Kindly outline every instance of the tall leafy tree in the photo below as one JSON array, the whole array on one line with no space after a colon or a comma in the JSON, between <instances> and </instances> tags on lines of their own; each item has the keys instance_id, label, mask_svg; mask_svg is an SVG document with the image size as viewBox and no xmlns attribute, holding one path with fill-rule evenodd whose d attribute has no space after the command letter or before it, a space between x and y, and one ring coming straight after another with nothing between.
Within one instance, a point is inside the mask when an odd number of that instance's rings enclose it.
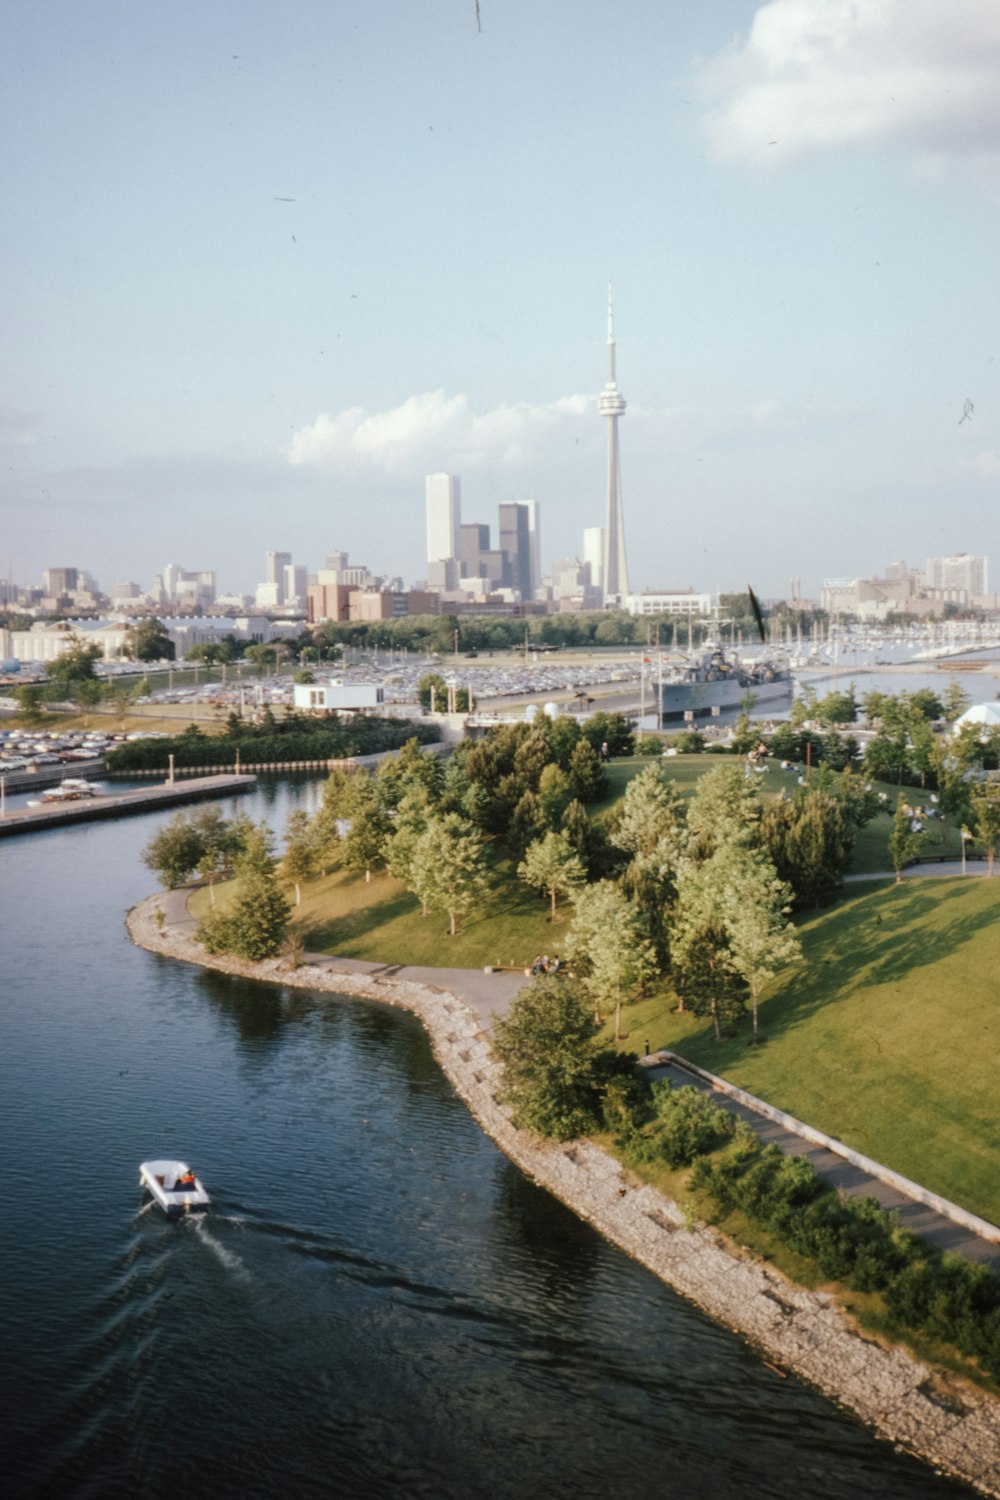
<instances>
[{"instance_id":1,"label":"tall leafy tree","mask_svg":"<svg viewBox=\"0 0 1000 1500\"><path fill-rule=\"evenodd\" d=\"M432 801L425 786L417 782L405 794L397 807L395 817L392 821L392 832L385 842L384 857L388 870L409 889L414 889L412 882L412 863L418 843L434 813ZM422 901L424 917L428 914L428 907Z\"/></svg>"},{"instance_id":2,"label":"tall leafy tree","mask_svg":"<svg viewBox=\"0 0 1000 1500\"><path fill-rule=\"evenodd\" d=\"M149 839L142 853L142 861L155 872L163 888L172 889L183 884L196 871L204 851L203 841L184 813L177 813Z\"/></svg>"},{"instance_id":3,"label":"tall leafy tree","mask_svg":"<svg viewBox=\"0 0 1000 1500\"><path fill-rule=\"evenodd\" d=\"M750 847L760 843L761 800L756 782L748 779L741 764L719 764L701 777L689 802L687 820L689 848L696 858L709 858L719 846L730 843Z\"/></svg>"},{"instance_id":4,"label":"tall leafy tree","mask_svg":"<svg viewBox=\"0 0 1000 1500\"><path fill-rule=\"evenodd\" d=\"M817 785L795 798L782 797L764 809L761 824L764 845L779 877L792 887L798 907L814 906L831 896L839 886L850 861L854 840L854 830L842 800L830 790Z\"/></svg>"},{"instance_id":5,"label":"tall leafy tree","mask_svg":"<svg viewBox=\"0 0 1000 1500\"><path fill-rule=\"evenodd\" d=\"M366 775L356 775L352 780L348 809L350 827L343 841L343 860L351 870L364 872L366 884L370 882L372 870L384 867L386 841L391 832L391 822L380 800L373 778Z\"/></svg>"},{"instance_id":6,"label":"tall leafy tree","mask_svg":"<svg viewBox=\"0 0 1000 1500\"><path fill-rule=\"evenodd\" d=\"M557 923L557 898L560 893L569 893L585 883L586 873L583 863L565 834L549 830L543 838L530 844L518 869L518 877L531 887L548 893L551 901L551 923Z\"/></svg>"},{"instance_id":7,"label":"tall leafy tree","mask_svg":"<svg viewBox=\"0 0 1000 1500\"><path fill-rule=\"evenodd\" d=\"M977 841L982 846L987 858L987 875L993 877L997 848L1000 843L1000 783L986 782L976 787L971 794L972 820L972 830Z\"/></svg>"},{"instance_id":8,"label":"tall leafy tree","mask_svg":"<svg viewBox=\"0 0 1000 1500\"><path fill-rule=\"evenodd\" d=\"M139 661L175 660L175 645L159 619L152 618L141 622L134 630L134 658Z\"/></svg>"},{"instance_id":9,"label":"tall leafy tree","mask_svg":"<svg viewBox=\"0 0 1000 1500\"><path fill-rule=\"evenodd\" d=\"M657 971L655 951L645 932L642 918L620 887L609 881L601 881L580 889L576 896L573 923L567 935L566 948L598 1015L606 1003L615 1005L615 1038L620 1036L621 1006L652 979Z\"/></svg>"},{"instance_id":10,"label":"tall leafy tree","mask_svg":"<svg viewBox=\"0 0 1000 1500\"><path fill-rule=\"evenodd\" d=\"M501 1068L500 1100L510 1107L515 1126L557 1139L569 1139L594 1129L599 1123L599 1083L597 1026L587 1008L585 997L579 988L567 979L538 978L519 992L505 1017L495 1022L491 1051Z\"/></svg>"},{"instance_id":11,"label":"tall leafy tree","mask_svg":"<svg viewBox=\"0 0 1000 1500\"><path fill-rule=\"evenodd\" d=\"M296 907L301 904L301 882L314 878L320 867L313 823L309 815L304 809L296 808L289 813L286 825L286 841L281 863L282 874L294 884Z\"/></svg>"},{"instance_id":12,"label":"tall leafy tree","mask_svg":"<svg viewBox=\"0 0 1000 1500\"><path fill-rule=\"evenodd\" d=\"M747 985L733 966L728 933L720 912L710 866L687 860L682 865L678 886L678 896L670 919L670 946L674 984L682 1010L711 1017L716 1040L721 1040L723 1027L745 1011Z\"/></svg>"},{"instance_id":13,"label":"tall leafy tree","mask_svg":"<svg viewBox=\"0 0 1000 1500\"><path fill-rule=\"evenodd\" d=\"M753 1041L757 1042L759 1004L762 990L778 971L799 959L801 955L799 940L788 918L793 893L787 883L779 878L772 863L762 851L733 845L721 845L713 857L709 876L716 888L720 916L727 935L731 968L747 984L752 1012Z\"/></svg>"},{"instance_id":14,"label":"tall leafy tree","mask_svg":"<svg viewBox=\"0 0 1000 1500\"><path fill-rule=\"evenodd\" d=\"M458 815L449 813L429 820L427 828L418 840L410 862L410 885L426 908L447 912L449 919L449 935L456 935L459 921L470 915L485 899L488 889L483 843L479 834Z\"/></svg>"},{"instance_id":15,"label":"tall leafy tree","mask_svg":"<svg viewBox=\"0 0 1000 1500\"><path fill-rule=\"evenodd\" d=\"M889 838L889 853L895 874L896 884L901 883L903 868L916 858L921 843L922 835L917 826L912 808L901 795L897 801L893 823Z\"/></svg>"}]
</instances>

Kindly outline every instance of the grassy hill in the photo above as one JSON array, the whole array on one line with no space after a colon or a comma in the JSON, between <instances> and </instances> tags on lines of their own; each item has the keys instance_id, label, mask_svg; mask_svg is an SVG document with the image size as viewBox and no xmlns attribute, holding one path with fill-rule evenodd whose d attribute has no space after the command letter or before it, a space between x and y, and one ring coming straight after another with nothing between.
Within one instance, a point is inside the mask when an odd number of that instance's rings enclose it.
<instances>
[{"instance_id":1,"label":"grassy hill","mask_svg":"<svg viewBox=\"0 0 1000 1500\"><path fill-rule=\"evenodd\" d=\"M805 963L776 980L760 1011L766 1046L750 1049L744 1035L715 1045L706 1022L673 1013L663 996L628 1008L622 1024L631 1032L625 1047L667 1046L991 1220L1000 1224L1000 988L1000 882L976 878L943 880L928 877L889 886L863 887L835 907L799 923Z\"/></svg>"}]
</instances>

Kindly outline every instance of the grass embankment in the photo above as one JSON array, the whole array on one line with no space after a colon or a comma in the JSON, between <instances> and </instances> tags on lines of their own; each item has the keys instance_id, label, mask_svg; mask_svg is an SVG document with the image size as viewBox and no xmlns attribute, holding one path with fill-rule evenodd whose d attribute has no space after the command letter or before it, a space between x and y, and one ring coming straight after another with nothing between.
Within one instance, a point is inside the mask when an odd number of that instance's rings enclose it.
<instances>
[{"instance_id":1,"label":"grass embankment","mask_svg":"<svg viewBox=\"0 0 1000 1500\"><path fill-rule=\"evenodd\" d=\"M705 1021L671 1011L672 998L663 994L628 1008L622 1024L631 1034L625 1046L666 1046L990 1220L1000 1224L1000 1091L995 1064L1000 1015L996 978L1000 968L1000 881L921 878L898 886L865 887L835 907L799 923L804 963L775 980L760 1011L766 1046L750 1049L743 1034L716 1044Z\"/></svg>"},{"instance_id":2,"label":"grass embankment","mask_svg":"<svg viewBox=\"0 0 1000 1500\"><path fill-rule=\"evenodd\" d=\"M994 995L1000 948L997 928L1000 882L923 879L898 886L854 886L836 906L799 919L805 961L771 985L760 1013L767 1046L750 1050L745 1033L716 1045L707 1022L673 1012L675 997L668 985L623 1012L624 1047L635 1050L668 1046L996 1223L1000 1221L1000 1092L992 1063L1000 1021L1000 1004ZM494 893L479 917L467 919L454 939L448 936L446 915L421 916L417 900L388 874L364 878L342 870L302 886L303 903L294 912L294 926L308 949L378 962L439 967L526 966L537 952L559 953L572 909L560 903L561 922L554 927L547 921L547 903L518 882L507 860L494 864ZM881 813L859 839L854 868L885 870L891 817ZM686 795L719 758L704 755L674 758L663 763ZM644 762L630 759L609 765L610 795L595 811L611 807ZM762 780L765 797L796 788L802 767L784 772L774 763ZM208 892L200 891L191 902L196 916L208 910ZM927 839L941 839L940 822L932 819Z\"/></svg>"}]
</instances>

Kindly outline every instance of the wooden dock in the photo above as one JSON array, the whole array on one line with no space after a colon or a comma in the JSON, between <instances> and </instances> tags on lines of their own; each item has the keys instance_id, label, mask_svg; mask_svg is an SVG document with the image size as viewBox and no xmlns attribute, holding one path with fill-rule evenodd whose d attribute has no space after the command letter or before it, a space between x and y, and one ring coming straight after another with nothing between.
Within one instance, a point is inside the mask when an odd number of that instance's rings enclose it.
<instances>
[{"instance_id":1,"label":"wooden dock","mask_svg":"<svg viewBox=\"0 0 1000 1500\"><path fill-rule=\"evenodd\" d=\"M7 811L0 821L0 837L106 818L121 817L202 800L244 793L256 787L257 777L251 774L222 774L140 788L135 791L96 796L75 801Z\"/></svg>"}]
</instances>

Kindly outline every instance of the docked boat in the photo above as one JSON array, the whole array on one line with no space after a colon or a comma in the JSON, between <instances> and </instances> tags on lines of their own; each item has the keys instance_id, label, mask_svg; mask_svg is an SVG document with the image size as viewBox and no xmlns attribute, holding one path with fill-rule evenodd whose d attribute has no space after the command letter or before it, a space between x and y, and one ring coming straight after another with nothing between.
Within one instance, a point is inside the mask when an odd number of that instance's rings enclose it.
<instances>
[{"instance_id":1,"label":"docked boat","mask_svg":"<svg viewBox=\"0 0 1000 1500\"><path fill-rule=\"evenodd\" d=\"M139 1168L140 1186L146 1189L167 1215L174 1216L202 1212L209 1207L211 1200L200 1180L186 1163L177 1160L162 1159L143 1162Z\"/></svg>"},{"instance_id":2,"label":"docked boat","mask_svg":"<svg viewBox=\"0 0 1000 1500\"><path fill-rule=\"evenodd\" d=\"M756 714L779 711L791 707L794 689L792 674L787 660L775 654L753 657L743 657L727 652L718 644L712 644L665 672L659 687L663 723L708 716L726 709L739 709L748 701L750 712Z\"/></svg>"},{"instance_id":3,"label":"docked boat","mask_svg":"<svg viewBox=\"0 0 1000 1500\"><path fill-rule=\"evenodd\" d=\"M29 799L28 806L39 806L91 799L102 795L104 787L82 778L64 778L60 785L43 790L37 799Z\"/></svg>"}]
</instances>

